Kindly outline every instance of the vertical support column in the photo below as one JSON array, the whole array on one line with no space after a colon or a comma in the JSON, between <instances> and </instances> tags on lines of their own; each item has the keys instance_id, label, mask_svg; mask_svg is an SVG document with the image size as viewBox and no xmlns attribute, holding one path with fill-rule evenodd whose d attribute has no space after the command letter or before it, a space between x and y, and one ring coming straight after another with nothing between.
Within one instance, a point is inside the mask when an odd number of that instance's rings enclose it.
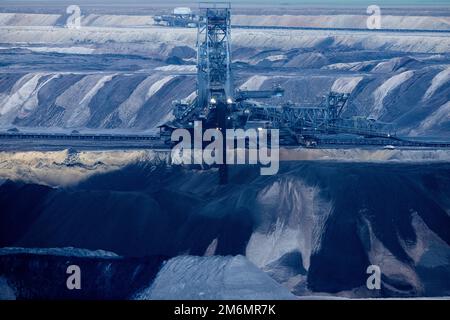
<instances>
[{"instance_id":1,"label":"vertical support column","mask_svg":"<svg viewBox=\"0 0 450 320\"><path fill-rule=\"evenodd\" d=\"M223 139L222 152L224 159L224 163L219 166L219 184L223 185L228 183L228 167L226 161L226 133L227 125L228 107L226 103L220 100L216 108L216 120L217 126L222 134Z\"/></svg>"},{"instance_id":2,"label":"vertical support column","mask_svg":"<svg viewBox=\"0 0 450 320\"><path fill-rule=\"evenodd\" d=\"M223 138L223 155L226 156L226 135L228 111L228 105L230 101L234 100L234 91L231 72L231 57L230 34L231 28L230 15L231 3L206 3L200 5L200 9L204 11L198 30L197 46L198 50L198 107L202 110L206 111L208 124L220 130ZM219 180L220 184L226 184L228 181L228 170L226 162L219 166Z\"/></svg>"}]
</instances>

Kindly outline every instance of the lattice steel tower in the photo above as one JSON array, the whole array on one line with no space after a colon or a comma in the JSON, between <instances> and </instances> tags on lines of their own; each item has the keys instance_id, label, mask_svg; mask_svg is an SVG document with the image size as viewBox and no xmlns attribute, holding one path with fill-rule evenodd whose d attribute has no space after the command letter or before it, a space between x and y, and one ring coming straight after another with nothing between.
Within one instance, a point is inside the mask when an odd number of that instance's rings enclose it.
<instances>
[{"instance_id":1,"label":"lattice steel tower","mask_svg":"<svg viewBox=\"0 0 450 320\"><path fill-rule=\"evenodd\" d=\"M202 110L213 104L224 103L233 99L234 93L232 82L231 68L230 33L231 29L230 18L230 3L200 3L199 7L202 12L202 18L199 24L197 33L198 61L198 97L197 104Z\"/></svg>"}]
</instances>

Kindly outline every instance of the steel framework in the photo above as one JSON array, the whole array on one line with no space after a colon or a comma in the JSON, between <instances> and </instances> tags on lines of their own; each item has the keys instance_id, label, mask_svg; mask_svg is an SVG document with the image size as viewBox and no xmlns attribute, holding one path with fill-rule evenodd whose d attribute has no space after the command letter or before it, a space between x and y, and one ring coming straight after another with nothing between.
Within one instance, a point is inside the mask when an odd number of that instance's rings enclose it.
<instances>
[{"instance_id":1,"label":"steel framework","mask_svg":"<svg viewBox=\"0 0 450 320\"><path fill-rule=\"evenodd\" d=\"M362 117L347 118L343 116L349 97L347 93L330 92L319 105L306 107L290 103L282 105L264 104L254 101L258 99L280 97L284 95L284 90L276 84L273 89L251 91L245 90L235 90L232 79L230 37L231 28L230 21L230 3L200 3L201 16L199 20L197 38L197 98L189 103L183 103L177 102L174 107L175 121L170 124L179 127L190 127L195 120L201 120L209 124L203 127L214 126L222 129L226 127L245 128L251 127L258 123L268 128L276 128L290 136L289 143L304 143L305 140L332 141L318 137L325 135L334 135L332 139L338 139L335 135L353 135L359 138L388 139L400 141L390 125Z\"/></svg>"},{"instance_id":2,"label":"steel framework","mask_svg":"<svg viewBox=\"0 0 450 320\"><path fill-rule=\"evenodd\" d=\"M231 66L230 29L231 31L230 16L230 3L208 3L206 4L200 4L200 9L204 12L198 26L197 42L198 54L197 58L198 74L197 78L198 92L197 105L202 109L219 102L219 100L225 103L234 96L232 81Z\"/></svg>"}]
</instances>

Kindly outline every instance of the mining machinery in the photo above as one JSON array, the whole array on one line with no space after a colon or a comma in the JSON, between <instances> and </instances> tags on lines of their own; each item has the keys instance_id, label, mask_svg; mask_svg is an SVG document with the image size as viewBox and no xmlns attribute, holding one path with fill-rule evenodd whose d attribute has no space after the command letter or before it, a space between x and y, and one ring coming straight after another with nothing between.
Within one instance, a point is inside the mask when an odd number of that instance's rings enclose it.
<instances>
[{"instance_id":1,"label":"mining machinery","mask_svg":"<svg viewBox=\"0 0 450 320\"><path fill-rule=\"evenodd\" d=\"M174 120L164 125L167 137L174 128L192 128L195 121L203 121L203 128L247 128L258 127L280 129L280 143L286 145L303 145L309 147L313 147L321 143L336 144L377 144L382 145L398 144L402 141L397 138L390 125L362 117L344 118L343 112L349 99L349 94L345 93L331 92L325 96L320 104L313 106L301 106L292 103L276 104L260 103L261 99L270 99L284 96L284 89L277 85L267 90L238 90L234 88L231 64L231 42L230 3L209 3L200 5L201 16L199 20L197 36L197 97L191 101L174 102Z\"/></svg>"},{"instance_id":2,"label":"mining machinery","mask_svg":"<svg viewBox=\"0 0 450 320\"><path fill-rule=\"evenodd\" d=\"M155 25L161 25L173 27L184 27L193 28L197 27L198 23L198 16L192 12L190 8L186 7L178 7L173 10L172 14L168 15L164 15L154 16L153 18Z\"/></svg>"}]
</instances>

